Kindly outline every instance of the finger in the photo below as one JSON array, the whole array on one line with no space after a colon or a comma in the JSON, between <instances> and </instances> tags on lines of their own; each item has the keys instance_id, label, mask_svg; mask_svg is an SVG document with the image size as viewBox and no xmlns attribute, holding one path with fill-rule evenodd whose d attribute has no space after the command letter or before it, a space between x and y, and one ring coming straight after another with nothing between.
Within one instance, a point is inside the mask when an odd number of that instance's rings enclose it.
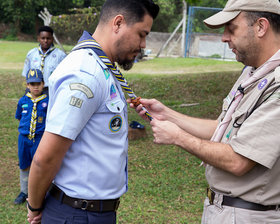
<instances>
[{"instance_id":1,"label":"finger","mask_svg":"<svg viewBox=\"0 0 280 224\"><path fill-rule=\"evenodd\" d=\"M135 109L137 113L140 113L142 110L143 106L144 105L140 104L136 107L134 106Z\"/></svg>"},{"instance_id":2,"label":"finger","mask_svg":"<svg viewBox=\"0 0 280 224\"><path fill-rule=\"evenodd\" d=\"M130 108L135 109L135 108L134 104L130 103L129 106Z\"/></svg>"},{"instance_id":3,"label":"finger","mask_svg":"<svg viewBox=\"0 0 280 224\"><path fill-rule=\"evenodd\" d=\"M152 119L150 123L152 127L154 127L156 123L157 120L155 118L153 119Z\"/></svg>"},{"instance_id":4,"label":"finger","mask_svg":"<svg viewBox=\"0 0 280 224\"><path fill-rule=\"evenodd\" d=\"M39 220L35 220L33 219L31 223L32 224L37 224L41 223L41 217Z\"/></svg>"},{"instance_id":5,"label":"finger","mask_svg":"<svg viewBox=\"0 0 280 224\"><path fill-rule=\"evenodd\" d=\"M42 216L42 213L41 213L32 219L35 221L40 221Z\"/></svg>"},{"instance_id":6,"label":"finger","mask_svg":"<svg viewBox=\"0 0 280 224\"><path fill-rule=\"evenodd\" d=\"M140 99L140 103L141 103L145 105L149 105L153 103L151 101L153 100L149 99L142 98Z\"/></svg>"}]
</instances>

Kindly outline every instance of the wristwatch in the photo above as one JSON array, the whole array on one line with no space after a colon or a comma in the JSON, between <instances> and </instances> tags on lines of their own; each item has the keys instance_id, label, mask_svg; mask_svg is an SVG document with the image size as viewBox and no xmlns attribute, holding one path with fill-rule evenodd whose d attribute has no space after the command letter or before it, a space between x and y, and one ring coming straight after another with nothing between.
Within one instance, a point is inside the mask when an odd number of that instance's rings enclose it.
<instances>
[{"instance_id":1,"label":"wristwatch","mask_svg":"<svg viewBox=\"0 0 280 224\"><path fill-rule=\"evenodd\" d=\"M31 207L31 206L28 201L27 199L27 205L28 209L32 211L33 212L38 211L42 211L43 209L43 207L37 208L35 208Z\"/></svg>"}]
</instances>

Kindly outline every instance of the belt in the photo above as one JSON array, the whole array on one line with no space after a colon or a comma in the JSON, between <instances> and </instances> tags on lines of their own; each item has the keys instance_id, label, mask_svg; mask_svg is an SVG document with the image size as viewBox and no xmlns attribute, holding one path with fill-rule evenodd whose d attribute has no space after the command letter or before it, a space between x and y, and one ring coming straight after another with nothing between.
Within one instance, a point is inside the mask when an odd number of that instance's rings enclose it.
<instances>
[{"instance_id":1,"label":"belt","mask_svg":"<svg viewBox=\"0 0 280 224\"><path fill-rule=\"evenodd\" d=\"M64 204L68 205L74 208L79 209L85 210L93 212L106 212L117 211L117 210L119 206L120 200L119 198L115 199L105 200L88 200L75 198L67 196L63 191L59 189L56 185L52 184L52 185L49 191L50 195L51 195L56 199Z\"/></svg>"},{"instance_id":2,"label":"belt","mask_svg":"<svg viewBox=\"0 0 280 224\"><path fill-rule=\"evenodd\" d=\"M249 202L237 197L232 197L224 195L223 196L223 200L222 205L228 206L245 209L251 210L262 211L274 210L278 210L279 206L280 205L263 205L251 202ZM215 192L213 191L209 188L207 188L207 196L211 205L213 205L214 200L215 196Z\"/></svg>"}]
</instances>

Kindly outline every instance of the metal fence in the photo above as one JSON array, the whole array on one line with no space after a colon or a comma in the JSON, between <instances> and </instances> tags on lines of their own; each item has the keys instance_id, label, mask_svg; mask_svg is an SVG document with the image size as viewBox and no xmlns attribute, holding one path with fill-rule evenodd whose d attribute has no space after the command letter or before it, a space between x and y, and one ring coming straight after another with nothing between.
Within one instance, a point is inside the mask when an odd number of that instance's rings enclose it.
<instances>
[{"instance_id":1,"label":"metal fence","mask_svg":"<svg viewBox=\"0 0 280 224\"><path fill-rule=\"evenodd\" d=\"M228 59L232 60L235 59L235 56L229 48L227 43L223 43L221 40L223 31L223 28L217 29L211 29L206 26L203 22L203 20L218 12L222 10L221 8L197 7L191 6L189 8L187 28L186 36L186 40L185 57L196 57L215 58L224 59L224 60Z\"/></svg>"}]
</instances>

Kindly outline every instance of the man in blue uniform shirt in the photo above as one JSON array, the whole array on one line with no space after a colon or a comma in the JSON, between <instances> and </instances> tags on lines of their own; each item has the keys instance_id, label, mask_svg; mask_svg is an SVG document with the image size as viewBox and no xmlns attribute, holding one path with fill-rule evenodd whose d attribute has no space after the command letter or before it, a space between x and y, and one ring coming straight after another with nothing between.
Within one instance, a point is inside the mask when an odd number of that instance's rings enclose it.
<instances>
[{"instance_id":1,"label":"man in blue uniform shirt","mask_svg":"<svg viewBox=\"0 0 280 224\"><path fill-rule=\"evenodd\" d=\"M115 65L115 61L125 70L130 69L137 55L146 44L146 38L152 27L153 20L158 15L159 7L151 0L136 1L132 0L107 0L104 4L102 9L99 23L93 35L85 31L78 43L71 52L56 69L49 80L49 92L50 98L45 132L33 160L30 172L28 199L28 221L34 223L56 223L60 222L109 224L116 223L116 213L119 203L119 199L127 190L127 171L128 129L126 100L123 91L123 84L120 80L122 76Z\"/></svg>"},{"instance_id":2,"label":"man in blue uniform shirt","mask_svg":"<svg viewBox=\"0 0 280 224\"><path fill-rule=\"evenodd\" d=\"M46 91L48 87L49 83L48 80L50 76L55 69L58 65L66 56L66 54L62 51L54 46L53 41L54 40L53 35L53 30L51 27L47 26L43 26L38 29L38 34L37 39L39 43L39 47L34 48L28 52L25 60L24 67L22 73L22 77L26 75L30 69L38 69L42 71L45 84L44 86L44 90Z\"/></svg>"}]
</instances>

